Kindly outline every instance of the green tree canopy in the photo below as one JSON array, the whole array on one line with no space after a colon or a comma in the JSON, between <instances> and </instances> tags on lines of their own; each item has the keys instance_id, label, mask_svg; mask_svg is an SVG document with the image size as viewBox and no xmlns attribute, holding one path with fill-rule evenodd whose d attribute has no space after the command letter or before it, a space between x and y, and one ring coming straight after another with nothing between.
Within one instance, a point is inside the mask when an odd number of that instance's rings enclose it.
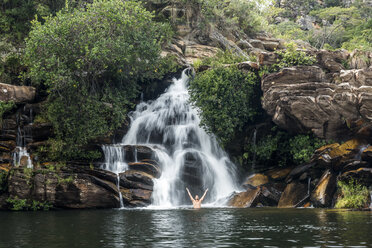
<instances>
[{"instance_id":1,"label":"green tree canopy","mask_svg":"<svg viewBox=\"0 0 372 248\"><path fill-rule=\"evenodd\" d=\"M161 44L172 35L169 25L153 22L153 14L144 9L141 3L135 1L113 0L97 0L83 8L65 9L52 16L45 18L44 24L34 19L29 36L26 40L24 63L29 68L28 75L37 87L47 87L49 95L48 104L48 117L55 127L57 137L54 143L56 153L61 152L66 158L75 157L81 157L81 147L87 144L90 140L113 130L123 123L130 102L137 94L138 82L159 76L155 69L160 59Z\"/></svg>"}]
</instances>

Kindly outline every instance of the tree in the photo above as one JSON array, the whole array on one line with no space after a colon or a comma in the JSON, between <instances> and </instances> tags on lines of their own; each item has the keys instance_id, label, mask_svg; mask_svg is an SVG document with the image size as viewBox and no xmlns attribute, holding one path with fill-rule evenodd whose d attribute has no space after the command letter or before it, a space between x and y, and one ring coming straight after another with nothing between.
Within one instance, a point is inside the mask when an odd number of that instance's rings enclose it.
<instances>
[{"instance_id":1,"label":"tree","mask_svg":"<svg viewBox=\"0 0 372 248\"><path fill-rule=\"evenodd\" d=\"M141 4L135 1L115 0L97 0L83 8L65 9L57 13L55 17L50 16L45 18L44 24L37 20L33 20L30 34L26 41L24 64L29 67L28 75L32 80L33 84L41 88L46 86L49 94L48 101L48 116L56 131L55 149L51 149L67 159L86 156L81 150L90 140L107 133L118 127L126 117L126 113L131 102L137 94L138 82L159 76L155 69L160 59L161 44L171 36L171 31L169 25L154 22L152 13L145 10Z\"/></svg>"}]
</instances>

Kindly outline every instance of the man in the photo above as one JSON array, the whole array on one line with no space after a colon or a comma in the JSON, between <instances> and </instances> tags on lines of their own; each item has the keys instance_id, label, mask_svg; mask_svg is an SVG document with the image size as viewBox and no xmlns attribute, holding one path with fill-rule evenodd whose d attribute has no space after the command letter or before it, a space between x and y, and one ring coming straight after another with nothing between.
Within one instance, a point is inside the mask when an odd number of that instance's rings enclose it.
<instances>
[{"instance_id":1,"label":"man","mask_svg":"<svg viewBox=\"0 0 372 248\"><path fill-rule=\"evenodd\" d=\"M201 198L199 200L199 196L197 195L195 195L195 200L192 196L188 188L186 188L186 189L191 200L193 204L194 209L200 209L201 207L201 203L204 199L208 190L208 187Z\"/></svg>"}]
</instances>

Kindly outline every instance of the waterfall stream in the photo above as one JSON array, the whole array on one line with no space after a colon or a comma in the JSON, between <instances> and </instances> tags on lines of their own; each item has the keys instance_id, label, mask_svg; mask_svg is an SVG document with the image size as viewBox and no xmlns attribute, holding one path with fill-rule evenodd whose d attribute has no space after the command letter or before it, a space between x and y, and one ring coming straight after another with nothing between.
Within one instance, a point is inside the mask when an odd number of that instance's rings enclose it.
<instances>
[{"instance_id":1,"label":"waterfall stream","mask_svg":"<svg viewBox=\"0 0 372 248\"><path fill-rule=\"evenodd\" d=\"M197 109L190 105L187 85L189 80L185 69L180 79L174 79L172 84L157 100L138 103L136 110L131 113L131 125L121 144L103 147L106 162L103 168L117 173L124 171L128 168L125 161L124 149L119 149L125 145L144 145L152 149L161 168L162 173L159 179L154 179L154 188L152 196L152 206L167 207L172 207L190 203L185 192L185 187L190 187L192 194L201 194L206 188L210 188L205 202L216 205L221 204L221 199L224 199L237 189L235 182L235 168L225 152L221 149L213 135L209 135L199 126L200 120Z\"/></svg>"}]
</instances>

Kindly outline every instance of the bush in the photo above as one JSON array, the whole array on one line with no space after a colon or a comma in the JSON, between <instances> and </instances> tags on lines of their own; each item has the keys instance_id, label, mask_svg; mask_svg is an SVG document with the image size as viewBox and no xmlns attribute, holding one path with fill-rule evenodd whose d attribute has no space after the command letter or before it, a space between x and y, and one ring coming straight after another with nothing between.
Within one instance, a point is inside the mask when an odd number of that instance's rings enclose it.
<instances>
[{"instance_id":1,"label":"bush","mask_svg":"<svg viewBox=\"0 0 372 248\"><path fill-rule=\"evenodd\" d=\"M341 198L338 199L335 208L349 208L358 209L362 208L367 207L369 197L370 197L368 189L364 186L363 186L356 181L352 179L350 181L346 182L339 181L338 184L339 187L341 192Z\"/></svg>"},{"instance_id":2,"label":"bush","mask_svg":"<svg viewBox=\"0 0 372 248\"><path fill-rule=\"evenodd\" d=\"M85 8L69 9L58 12L55 17L50 16L46 18L44 24L36 20L32 22L32 29L26 43L24 64L30 68L27 74L39 88L47 87L48 95L48 118L53 124L57 138L51 142L52 146L51 158L55 160L80 158L87 159L93 159L98 157L97 152L86 152L86 145L93 139L111 132L122 124L126 116L128 109L132 108L132 102L138 93L139 83L161 77L167 68L157 71L158 64L165 65L160 58L161 44L169 39L172 33L169 25L153 22L153 15L144 9L142 5L135 1L112 0L108 1L96 1L92 4L87 4Z\"/></svg>"},{"instance_id":3,"label":"bush","mask_svg":"<svg viewBox=\"0 0 372 248\"><path fill-rule=\"evenodd\" d=\"M36 211L38 210L42 210L46 211L51 209L52 207L52 205L48 202L41 202L34 200L33 199L30 203L26 200L28 199L20 199L17 197L13 198L9 198L7 199L7 203L11 205L11 210L15 211L28 210Z\"/></svg>"},{"instance_id":4,"label":"bush","mask_svg":"<svg viewBox=\"0 0 372 248\"><path fill-rule=\"evenodd\" d=\"M210 132L214 133L223 145L227 143L233 139L237 132L242 131L243 127L248 124L253 122L261 110L260 105L259 85L257 76L252 72L245 73L241 71L234 65L229 67L217 67L206 71L197 75L195 79L191 81L189 89L191 97L191 101L200 109L201 121L202 126Z\"/></svg>"},{"instance_id":5,"label":"bush","mask_svg":"<svg viewBox=\"0 0 372 248\"><path fill-rule=\"evenodd\" d=\"M2 124L3 115L8 112L12 110L16 105L15 105L14 101L4 102L0 101L0 124Z\"/></svg>"},{"instance_id":6,"label":"bush","mask_svg":"<svg viewBox=\"0 0 372 248\"><path fill-rule=\"evenodd\" d=\"M275 126L270 131L266 130L262 130L260 134L260 128L257 134L258 139L255 147L251 141L244 146L244 158L248 164L255 156L256 164L270 166L274 164L279 166L296 165L309 162L314 151L327 143L326 141L317 138L310 134L308 135L302 135L290 136L287 132L280 130Z\"/></svg>"},{"instance_id":7,"label":"bush","mask_svg":"<svg viewBox=\"0 0 372 248\"><path fill-rule=\"evenodd\" d=\"M279 68L281 68L300 65L311 65L315 63L316 61L317 60L313 57L308 55L303 51L298 50L296 44L292 42L291 42L286 45L286 49L285 50L281 50L276 52L280 57L277 64L275 65Z\"/></svg>"}]
</instances>

